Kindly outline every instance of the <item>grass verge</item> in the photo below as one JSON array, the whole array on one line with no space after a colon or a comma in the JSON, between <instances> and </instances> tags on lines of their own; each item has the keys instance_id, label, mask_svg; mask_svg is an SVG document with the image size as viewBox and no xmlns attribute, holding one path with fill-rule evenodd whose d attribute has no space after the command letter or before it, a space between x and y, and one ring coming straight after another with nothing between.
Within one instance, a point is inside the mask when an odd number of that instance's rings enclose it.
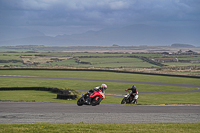
<instances>
[{"instance_id":1,"label":"grass verge","mask_svg":"<svg viewBox=\"0 0 200 133\"><path fill-rule=\"evenodd\" d=\"M31 76L50 77L70 78L74 78L93 79L97 79L112 80L116 80L135 81L140 81L157 82L168 83L193 84L200 85L199 79L197 78L176 77L169 76L153 75L137 74L125 73L107 72L89 71L63 71L45 70L0 70L0 75L16 75Z\"/></svg>"},{"instance_id":2,"label":"grass verge","mask_svg":"<svg viewBox=\"0 0 200 133\"><path fill-rule=\"evenodd\" d=\"M116 80L133 80L138 78L142 81L148 81L145 76L149 76L150 80L155 82L159 82L157 76L147 75L125 74L120 73L98 72L93 72L79 71L81 72L73 71L31 71L27 70L23 71L11 71L13 70L7 71L0 71L0 75L22 75L33 76L56 77L81 78L95 79L99 77L99 79L104 79L103 76L106 78L111 77ZM14 78L0 77L0 87L54 87L62 89L83 90L88 90L92 89L96 86L102 85L102 81L89 81L67 80L45 79L19 78ZM196 92L197 93L139 93L138 104L200 104L200 93ZM76 100L62 100L56 99L57 95L55 93L39 91L0 91L0 100L23 101L49 102L76 102ZM142 91L186 91L195 90L198 88L170 86L156 85L139 84L135 84L139 92ZM107 90L116 91L124 91L124 92L116 93L120 95L127 93L123 90L132 86L132 83L109 82L105 82L108 86ZM185 78L158 76L164 80L170 83L174 80L180 80L184 83L196 84L199 79L195 79ZM122 97L116 97L106 96L106 99L102 101L102 103L111 104L120 104ZM117 94L110 92L105 94ZM127 76L127 79L123 78ZM85 93L84 91L79 93Z\"/></svg>"},{"instance_id":3,"label":"grass verge","mask_svg":"<svg viewBox=\"0 0 200 133\"><path fill-rule=\"evenodd\" d=\"M172 133L181 133L183 132L196 133L200 131L200 123L142 123L128 124L108 123L99 123L95 124L91 123L33 123L31 124L0 124L0 133L22 133L20 132L27 133L36 133L34 132L50 133L54 132L59 133L75 133L73 132L80 133L89 133L87 132L94 133L127 133L138 132L159 133L165 132Z\"/></svg>"},{"instance_id":4,"label":"grass verge","mask_svg":"<svg viewBox=\"0 0 200 133\"><path fill-rule=\"evenodd\" d=\"M151 104L155 105L166 104L200 104L200 93L168 93L164 94L152 93L141 93L139 94L138 103L140 105L146 105ZM76 103L77 101L77 99L73 100L69 100L57 99L57 94L51 92L45 91L34 91L36 90L24 91L19 90L17 91L0 91L0 100L5 101L14 101L33 102L49 102L68 103ZM109 96L109 93L104 100L100 103L107 104L121 104L121 101L123 97L118 97ZM118 94L116 95L121 95L122 96L122 94Z\"/></svg>"}]
</instances>

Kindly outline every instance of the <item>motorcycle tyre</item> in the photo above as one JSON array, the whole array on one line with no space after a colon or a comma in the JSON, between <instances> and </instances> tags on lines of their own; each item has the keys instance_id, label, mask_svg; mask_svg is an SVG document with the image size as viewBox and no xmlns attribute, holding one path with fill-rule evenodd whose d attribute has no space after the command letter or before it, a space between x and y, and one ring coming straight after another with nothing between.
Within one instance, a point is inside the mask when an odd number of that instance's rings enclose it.
<instances>
[{"instance_id":1,"label":"motorcycle tyre","mask_svg":"<svg viewBox=\"0 0 200 133\"><path fill-rule=\"evenodd\" d=\"M124 104L125 103L127 99L124 97L121 102L121 104Z\"/></svg>"},{"instance_id":2,"label":"motorcycle tyre","mask_svg":"<svg viewBox=\"0 0 200 133\"><path fill-rule=\"evenodd\" d=\"M84 103L83 97L81 97L77 102L78 107L79 106L82 106Z\"/></svg>"},{"instance_id":3,"label":"motorcycle tyre","mask_svg":"<svg viewBox=\"0 0 200 133\"><path fill-rule=\"evenodd\" d=\"M101 100L100 96L99 99L97 101L93 99L96 99L94 98L92 99L91 104L93 106L99 105L101 101Z\"/></svg>"}]
</instances>

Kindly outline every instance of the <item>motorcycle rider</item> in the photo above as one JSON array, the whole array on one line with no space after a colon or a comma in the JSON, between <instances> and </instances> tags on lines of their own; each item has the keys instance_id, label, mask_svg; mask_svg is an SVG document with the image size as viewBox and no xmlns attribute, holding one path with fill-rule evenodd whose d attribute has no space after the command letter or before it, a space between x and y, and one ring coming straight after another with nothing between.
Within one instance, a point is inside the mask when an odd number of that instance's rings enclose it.
<instances>
[{"instance_id":1,"label":"motorcycle rider","mask_svg":"<svg viewBox=\"0 0 200 133\"><path fill-rule=\"evenodd\" d=\"M89 95L95 91L103 91L101 92L105 94L105 92L106 88L107 90L107 85L105 84L100 85L102 86L98 86L88 91ZM91 102L91 98L89 98L88 101L85 102L88 104Z\"/></svg>"},{"instance_id":2,"label":"motorcycle rider","mask_svg":"<svg viewBox=\"0 0 200 133\"><path fill-rule=\"evenodd\" d=\"M131 90L130 100L132 101L138 93L135 85L133 85L132 88L129 88L124 91L126 91Z\"/></svg>"},{"instance_id":3,"label":"motorcycle rider","mask_svg":"<svg viewBox=\"0 0 200 133\"><path fill-rule=\"evenodd\" d=\"M107 89L107 85L106 84L102 84L102 85L94 88L93 90L97 91L101 90L103 94L104 93L105 95L105 90Z\"/></svg>"}]
</instances>

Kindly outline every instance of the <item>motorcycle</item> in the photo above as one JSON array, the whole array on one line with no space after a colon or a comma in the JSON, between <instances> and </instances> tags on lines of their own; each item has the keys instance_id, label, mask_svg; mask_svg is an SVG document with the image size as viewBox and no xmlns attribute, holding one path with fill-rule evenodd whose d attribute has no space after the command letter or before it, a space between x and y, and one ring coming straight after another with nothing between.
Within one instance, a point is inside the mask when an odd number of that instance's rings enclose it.
<instances>
[{"instance_id":1,"label":"motorcycle","mask_svg":"<svg viewBox=\"0 0 200 133\"><path fill-rule=\"evenodd\" d=\"M90 92L85 93L87 94L82 95L82 97L77 101L77 105L79 106L86 105L90 105L94 106L99 105L102 100L106 98L105 97L104 93L100 90L98 91L94 91L90 93Z\"/></svg>"},{"instance_id":2,"label":"motorcycle","mask_svg":"<svg viewBox=\"0 0 200 133\"><path fill-rule=\"evenodd\" d=\"M138 91L137 93L134 97L132 96L131 95L132 91L128 91L127 89L127 93L122 100L121 103L122 104L126 103L127 104L133 104L131 103L137 104L137 100L139 96L138 95Z\"/></svg>"}]
</instances>

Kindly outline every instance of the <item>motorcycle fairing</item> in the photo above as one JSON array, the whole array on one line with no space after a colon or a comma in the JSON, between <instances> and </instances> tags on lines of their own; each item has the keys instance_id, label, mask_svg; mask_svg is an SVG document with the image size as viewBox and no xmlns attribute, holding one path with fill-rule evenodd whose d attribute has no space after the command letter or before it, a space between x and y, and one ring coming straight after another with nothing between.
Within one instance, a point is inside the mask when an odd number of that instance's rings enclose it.
<instances>
[{"instance_id":1,"label":"motorcycle fairing","mask_svg":"<svg viewBox=\"0 0 200 133\"><path fill-rule=\"evenodd\" d=\"M100 96L103 100L105 97L105 96L101 91L99 92L95 91L89 96L93 98L95 98L93 97Z\"/></svg>"}]
</instances>

